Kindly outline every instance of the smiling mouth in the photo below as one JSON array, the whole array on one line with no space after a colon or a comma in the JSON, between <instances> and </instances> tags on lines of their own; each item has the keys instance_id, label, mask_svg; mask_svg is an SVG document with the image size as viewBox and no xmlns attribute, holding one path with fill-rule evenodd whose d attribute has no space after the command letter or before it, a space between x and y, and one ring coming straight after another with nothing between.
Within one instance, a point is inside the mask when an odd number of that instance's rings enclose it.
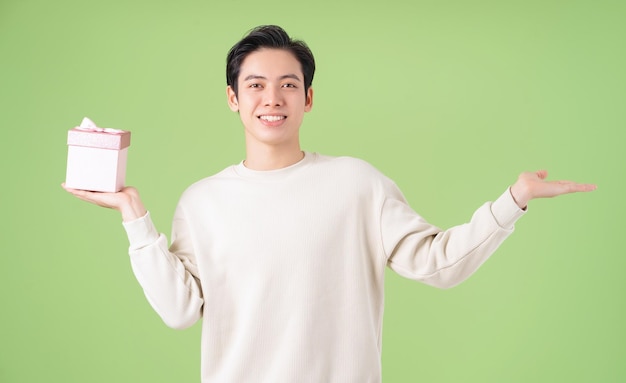
<instances>
[{"instance_id":1,"label":"smiling mouth","mask_svg":"<svg viewBox=\"0 0 626 383\"><path fill-rule=\"evenodd\" d=\"M260 115L262 116L258 116L258 118L264 121L271 122L275 122L286 119L287 118L286 116L268 115Z\"/></svg>"}]
</instances>

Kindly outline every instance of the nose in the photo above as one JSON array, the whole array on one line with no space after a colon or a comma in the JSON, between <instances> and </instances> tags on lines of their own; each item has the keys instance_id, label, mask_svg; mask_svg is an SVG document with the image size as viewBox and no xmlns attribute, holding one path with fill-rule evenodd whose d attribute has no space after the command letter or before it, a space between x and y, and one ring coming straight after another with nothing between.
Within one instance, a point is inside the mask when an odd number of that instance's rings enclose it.
<instances>
[{"instance_id":1,"label":"nose","mask_svg":"<svg viewBox=\"0 0 626 383\"><path fill-rule=\"evenodd\" d=\"M280 91L280 87L274 86L267 86L266 89L264 102L265 106L279 106L283 104L284 100Z\"/></svg>"}]
</instances>

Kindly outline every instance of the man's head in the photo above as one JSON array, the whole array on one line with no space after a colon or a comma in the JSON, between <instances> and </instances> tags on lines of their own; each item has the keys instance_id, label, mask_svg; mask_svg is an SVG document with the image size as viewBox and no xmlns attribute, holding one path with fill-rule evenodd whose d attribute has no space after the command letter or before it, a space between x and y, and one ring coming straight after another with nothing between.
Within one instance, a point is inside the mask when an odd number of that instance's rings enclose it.
<instances>
[{"instance_id":1,"label":"man's head","mask_svg":"<svg viewBox=\"0 0 626 383\"><path fill-rule=\"evenodd\" d=\"M255 28L249 32L246 36L231 48L227 56L226 78L228 87L229 85L237 96L238 92L238 79L242 63L249 54L264 48L282 49L293 54L300 64L304 79L304 89L305 95L312 84L315 70L315 63L313 55L311 51L303 41L292 39L281 27L273 25L264 25Z\"/></svg>"}]
</instances>

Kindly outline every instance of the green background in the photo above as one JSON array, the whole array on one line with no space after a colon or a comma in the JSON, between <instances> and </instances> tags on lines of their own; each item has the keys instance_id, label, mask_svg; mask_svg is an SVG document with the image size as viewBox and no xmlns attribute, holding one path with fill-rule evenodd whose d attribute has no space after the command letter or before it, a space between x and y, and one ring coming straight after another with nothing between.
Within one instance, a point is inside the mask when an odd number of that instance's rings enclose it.
<instances>
[{"instance_id":1,"label":"green background","mask_svg":"<svg viewBox=\"0 0 626 383\"><path fill-rule=\"evenodd\" d=\"M62 190L66 163L66 132L87 116L102 126L133 131L126 183L138 187L160 231L168 234L177 198L188 185L243 159L243 132L237 116L226 107L224 66L227 49L256 24L281 24L292 36L306 40L316 54L315 103L302 128L303 149L331 155L351 155L367 160L396 181L414 208L433 224L444 227L465 222L479 205L500 195L521 171L546 168L553 177L599 184L595 192L532 202L516 231L472 278L451 290L439 290L387 273L382 363L384 382L626 382L626 323L624 227L624 129L626 125L626 4L622 1L355 1L140 1L0 0L0 153L3 254L0 258L0 382L199 382L199 325L180 332L167 328L149 306L133 276L126 253L128 244L118 214L79 201Z\"/></svg>"}]
</instances>

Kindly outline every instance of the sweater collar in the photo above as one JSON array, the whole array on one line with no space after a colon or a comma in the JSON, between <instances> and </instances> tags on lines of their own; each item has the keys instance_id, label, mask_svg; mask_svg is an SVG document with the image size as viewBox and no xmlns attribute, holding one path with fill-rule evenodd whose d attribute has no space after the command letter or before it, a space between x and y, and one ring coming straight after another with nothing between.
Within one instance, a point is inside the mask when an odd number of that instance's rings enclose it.
<instances>
[{"instance_id":1,"label":"sweater collar","mask_svg":"<svg viewBox=\"0 0 626 383\"><path fill-rule=\"evenodd\" d=\"M304 156L301 160L294 164L283 168L272 170L261 170L263 171L249 169L244 164L243 160L238 164L233 166L233 171L239 176L243 178L263 180L272 180L284 178L299 171L317 159L317 153L312 153L304 151Z\"/></svg>"}]
</instances>

